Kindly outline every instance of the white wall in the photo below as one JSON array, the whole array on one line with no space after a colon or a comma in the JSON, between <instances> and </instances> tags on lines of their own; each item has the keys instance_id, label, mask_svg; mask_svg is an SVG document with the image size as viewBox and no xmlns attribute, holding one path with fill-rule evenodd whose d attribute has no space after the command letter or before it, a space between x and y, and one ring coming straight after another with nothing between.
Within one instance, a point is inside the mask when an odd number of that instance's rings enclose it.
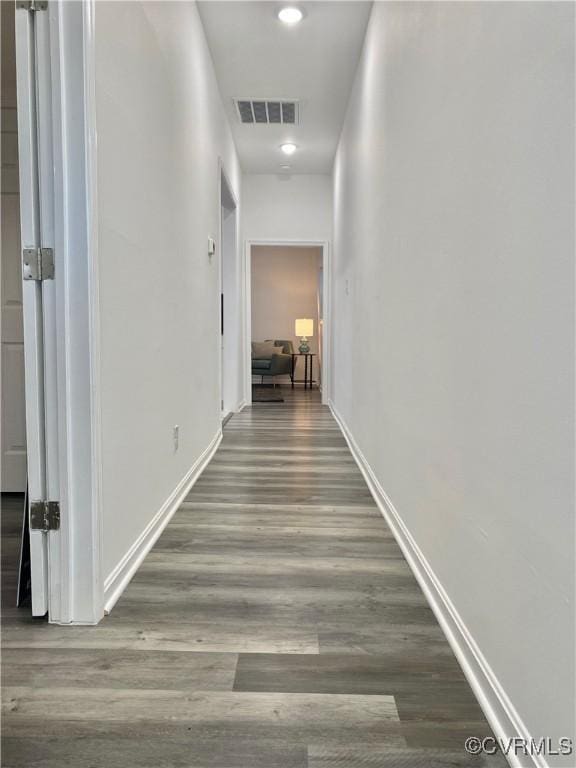
<instances>
[{"instance_id":1,"label":"white wall","mask_svg":"<svg viewBox=\"0 0 576 768\"><path fill-rule=\"evenodd\" d=\"M235 196L239 198L240 172L229 128L225 118L203 30L193 2L97 2L95 11L97 128L98 136L99 280L100 304L104 537L103 566L108 582L140 535L220 429L219 365L220 361L218 258L207 256L207 237L218 237L220 212L218 159L220 155ZM176 453L173 444L173 425L180 426L180 447Z\"/></svg>"},{"instance_id":2,"label":"white wall","mask_svg":"<svg viewBox=\"0 0 576 768\"><path fill-rule=\"evenodd\" d=\"M284 339L292 341L296 352L301 340L294 334L296 318L312 318L314 322L314 334L309 340L310 351L316 355L313 365L315 382L319 381L318 368L318 293L320 270L322 262L322 248L314 247L253 246L251 250L251 281L252 341L261 341L268 339ZM305 371L304 358L297 358L296 379L303 379ZM289 376L277 378L289 382Z\"/></svg>"},{"instance_id":3,"label":"white wall","mask_svg":"<svg viewBox=\"0 0 576 768\"><path fill-rule=\"evenodd\" d=\"M335 220L334 315L336 319L333 388L334 405L533 737L571 735L574 726L573 313L574 197L574 5L559 3L375 3L334 169Z\"/></svg>"},{"instance_id":4,"label":"white wall","mask_svg":"<svg viewBox=\"0 0 576 768\"><path fill-rule=\"evenodd\" d=\"M274 175L244 174L242 180L242 237L244 244L248 241L265 241L274 242L291 241L328 243L328 258L331 246L333 217L332 184L331 177L326 175ZM330 332L329 295L325 301L325 322L323 350L323 386L322 397L325 402L330 388ZM250 353L249 346L244 350L247 361Z\"/></svg>"},{"instance_id":5,"label":"white wall","mask_svg":"<svg viewBox=\"0 0 576 768\"><path fill-rule=\"evenodd\" d=\"M246 174L243 178L243 235L245 240L271 240L330 241L332 236L332 197L331 178L327 175L294 175L290 176Z\"/></svg>"}]
</instances>

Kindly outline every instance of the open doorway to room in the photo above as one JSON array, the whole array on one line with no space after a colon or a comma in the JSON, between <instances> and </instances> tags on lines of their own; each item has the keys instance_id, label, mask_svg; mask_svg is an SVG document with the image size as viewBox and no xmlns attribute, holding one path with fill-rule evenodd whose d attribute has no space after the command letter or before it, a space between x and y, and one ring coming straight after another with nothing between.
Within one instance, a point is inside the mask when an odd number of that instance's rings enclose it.
<instances>
[{"instance_id":1,"label":"open doorway to room","mask_svg":"<svg viewBox=\"0 0 576 768\"><path fill-rule=\"evenodd\" d=\"M249 251L250 373L250 386L252 402L277 402L292 401L303 394L320 399L324 383L326 365L324 281L325 251L323 244L251 244Z\"/></svg>"},{"instance_id":2,"label":"open doorway to room","mask_svg":"<svg viewBox=\"0 0 576 768\"><path fill-rule=\"evenodd\" d=\"M237 220L238 206L225 175L221 168L220 175L221 220L220 225L220 370L221 374L220 383L222 420L225 421L233 411L237 410L239 406L241 355L239 276L238 253L237 242L238 224Z\"/></svg>"}]
</instances>

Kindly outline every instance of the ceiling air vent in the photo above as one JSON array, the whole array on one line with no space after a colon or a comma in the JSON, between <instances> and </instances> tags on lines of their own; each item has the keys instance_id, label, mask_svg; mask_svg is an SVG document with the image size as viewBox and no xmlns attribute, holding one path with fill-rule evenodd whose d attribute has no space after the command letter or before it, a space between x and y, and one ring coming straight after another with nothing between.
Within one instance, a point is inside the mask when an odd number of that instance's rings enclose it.
<instances>
[{"instance_id":1,"label":"ceiling air vent","mask_svg":"<svg viewBox=\"0 0 576 768\"><path fill-rule=\"evenodd\" d=\"M236 98L234 101L240 121L245 124L287 124L294 125L298 123L298 102L294 100L276 99L267 100L263 99L245 98Z\"/></svg>"}]
</instances>

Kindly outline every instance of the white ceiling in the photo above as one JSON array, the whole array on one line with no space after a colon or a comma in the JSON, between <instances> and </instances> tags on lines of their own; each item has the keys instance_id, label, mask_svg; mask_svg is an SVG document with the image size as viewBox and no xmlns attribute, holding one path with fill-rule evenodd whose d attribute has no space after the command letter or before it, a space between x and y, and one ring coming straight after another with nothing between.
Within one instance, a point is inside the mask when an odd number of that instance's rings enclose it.
<instances>
[{"instance_id":1,"label":"white ceiling","mask_svg":"<svg viewBox=\"0 0 576 768\"><path fill-rule=\"evenodd\" d=\"M316 0L300 3L279 3L272 0L246 1L242 0L224 1L205 0L198 5L212 55L222 97L230 121L243 170L249 173L279 173L281 164L290 163L292 173L329 173L331 168L371 9L372 2ZM296 126L241 124L233 103L233 97L298 99L300 103L300 122ZM278 20L277 11L285 5L296 5L306 14L299 24L289 27ZM288 159L279 151L279 144L289 140L298 145L298 151Z\"/></svg>"}]
</instances>

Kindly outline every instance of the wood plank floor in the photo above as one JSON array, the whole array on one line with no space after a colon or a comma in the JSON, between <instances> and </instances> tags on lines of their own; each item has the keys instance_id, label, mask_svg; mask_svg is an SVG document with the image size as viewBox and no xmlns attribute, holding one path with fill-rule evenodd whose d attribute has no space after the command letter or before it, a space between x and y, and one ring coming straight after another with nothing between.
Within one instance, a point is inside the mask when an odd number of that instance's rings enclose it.
<instances>
[{"instance_id":1,"label":"wood plank floor","mask_svg":"<svg viewBox=\"0 0 576 768\"><path fill-rule=\"evenodd\" d=\"M465 737L490 735L490 729L438 625L387 526L381 516L329 410L320 404L318 393L286 390L284 403L256 405L233 417L226 425L222 445L110 615L97 627L55 627L29 617L28 611L13 608L18 541L19 507L17 500L3 500L3 767L8 768L399 768L458 768L507 765L502 757L472 757L464 752Z\"/></svg>"}]
</instances>

